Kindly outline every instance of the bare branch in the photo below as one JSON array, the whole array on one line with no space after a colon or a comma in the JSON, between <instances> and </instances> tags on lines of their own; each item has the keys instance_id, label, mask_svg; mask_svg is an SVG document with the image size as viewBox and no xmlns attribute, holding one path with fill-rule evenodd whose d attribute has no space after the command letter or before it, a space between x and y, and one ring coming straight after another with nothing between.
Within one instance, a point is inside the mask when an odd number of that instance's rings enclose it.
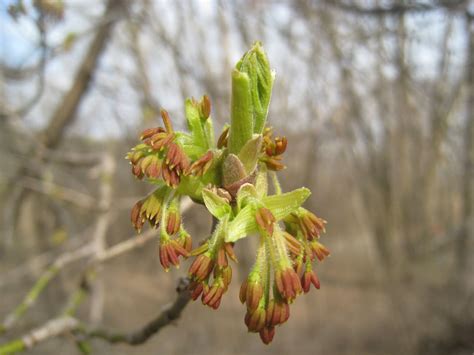
<instances>
[{"instance_id":1,"label":"bare branch","mask_svg":"<svg viewBox=\"0 0 474 355\"><path fill-rule=\"evenodd\" d=\"M75 329L80 324L77 320L71 317L59 317L51 320L20 338L12 341L0 346L0 354L2 355L13 354L17 352L27 350L44 341L50 338L58 336Z\"/></svg>"},{"instance_id":2,"label":"bare branch","mask_svg":"<svg viewBox=\"0 0 474 355\"><path fill-rule=\"evenodd\" d=\"M66 127L73 119L81 101L90 83L96 69L99 57L103 53L113 25L115 21L105 22L98 30L97 33L90 46L78 70L72 86L63 98L53 114L47 126L43 132L42 142L45 147L52 148L56 146L59 142L63 132ZM109 17L120 7L121 1L108 0L107 7L104 17Z\"/></svg>"},{"instance_id":3,"label":"bare branch","mask_svg":"<svg viewBox=\"0 0 474 355\"><path fill-rule=\"evenodd\" d=\"M0 335L13 327L17 322L35 303L39 296L46 287L57 275L64 267L92 254L93 250L93 244L88 244L72 252L69 252L62 255L47 269L42 274L38 280L28 293L20 304L10 313L6 316L0 327Z\"/></svg>"},{"instance_id":4,"label":"bare branch","mask_svg":"<svg viewBox=\"0 0 474 355\"><path fill-rule=\"evenodd\" d=\"M182 312L189 302L191 298L190 293L188 288L189 284L189 279L185 278L181 278L176 290L178 294L177 298L172 305L166 308L154 319L141 328L129 333L119 333L111 332L106 329L99 328L99 329L90 330L83 328L78 329L76 333L81 333L88 338L100 338L110 343L125 343L131 345L139 345L144 343L152 336L159 332L163 328L179 318Z\"/></svg>"},{"instance_id":5,"label":"bare branch","mask_svg":"<svg viewBox=\"0 0 474 355\"><path fill-rule=\"evenodd\" d=\"M34 304L39 296L46 287L64 268L77 261L88 257L95 256L88 265L90 268L98 263L102 263L116 257L140 247L144 245L149 241L156 238L158 233L155 229L151 229L146 232L138 236L134 236L107 249L102 251L98 254L94 255L97 251L95 247L95 242L93 241L76 250L65 253L58 257L54 263L45 270L20 304L10 313L6 316L0 327L0 334L4 333L17 323L17 322ZM192 202L188 200L182 204L182 211L184 212L192 206Z\"/></svg>"},{"instance_id":6,"label":"bare branch","mask_svg":"<svg viewBox=\"0 0 474 355\"><path fill-rule=\"evenodd\" d=\"M416 13L434 11L442 9L450 11L463 10L469 2L465 0L439 0L431 2L421 2L413 1L405 3L403 2L394 2L393 4L386 6L363 7L353 2L337 1L328 1L326 0L325 3L336 8L359 15L392 16L398 16L407 13Z\"/></svg>"},{"instance_id":7,"label":"bare branch","mask_svg":"<svg viewBox=\"0 0 474 355\"><path fill-rule=\"evenodd\" d=\"M73 204L79 207L87 209L96 208L97 204L96 199L84 193L71 189L67 187L61 186L49 181L40 180L32 177L25 176L17 182L25 188L48 195L54 196L56 198Z\"/></svg>"},{"instance_id":8,"label":"bare branch","mask_svg":"<svg viewBox=\"0 0 474 355\"><path fill-rule=\"evenodd\" d=\"M11 354L33 348L36 345L49 339L71 332L78 336L88 338L100 338L112 344L123 343L131 345L139 345L144 343L151 337L156 334L163 328L172 323L180 317L182 312L192 298L188 289L189 281L187 278L181 278L176 290L178 294L173 304L163 310L156 318L137 330L127 333L116 333L103 328L91 328L87 325L82 324L79 320L68 315L55 318L49 321L18 339L13 340L0 346L0 354L3 355Z\"/></svg>"}]
</instances>

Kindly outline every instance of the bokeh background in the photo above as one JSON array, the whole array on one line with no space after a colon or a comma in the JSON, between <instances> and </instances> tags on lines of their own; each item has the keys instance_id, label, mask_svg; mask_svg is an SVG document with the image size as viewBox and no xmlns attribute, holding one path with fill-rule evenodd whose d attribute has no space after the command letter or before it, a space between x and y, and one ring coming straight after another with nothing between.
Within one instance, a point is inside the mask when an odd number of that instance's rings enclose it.
<instances>
[{"instance_id":1,"label":"bokeh background","mask_svg":"<svg viewBox=\"0 0 474 355\"><path fill-rule=\"evenodd\" d=\"M277 75L268 122L289 140L281 182L286 190L307 186L314 192L305 205L329 222L323 240L333 254L317 268L323 287L297 299L287 324L278 329L272 345L266 346L243 325L244 308L238 300L238 288L254 259L255 241L248 238L236 249L239 259L233 282L218 312L194 302L187 307L180 320L141 346L112 345L98 339L91 342L92 354L471 354L474 350L473 204L474 154L474 2L467 0L303 0L290 1L212 0L191 1L59 0L1 1L0 15L0 322L9 314L58 257L90 246L90 253L61 268L14 327L0 337L0 344L19 336L59 314L80 285L85 263L111 246L134 236L128 213L134 202L148 193L148 187L133 178L124 156L144 128L159 125L158 110L166 107L177 127L184 127L184 98L209 94L217 132L229 118L230 69L255 40L262 41ZM116 257L97 267L77 316L84 321L127 332L143 325L174 299L176 283L188 266L165 273L158 263L157 240L152 238L134 250ZM208 233L211 221L201 206L190 206L184 214L185 223L197 241ZM72 334L45 341L28 354L79 354Z\"/></svg>"}]
</instances>

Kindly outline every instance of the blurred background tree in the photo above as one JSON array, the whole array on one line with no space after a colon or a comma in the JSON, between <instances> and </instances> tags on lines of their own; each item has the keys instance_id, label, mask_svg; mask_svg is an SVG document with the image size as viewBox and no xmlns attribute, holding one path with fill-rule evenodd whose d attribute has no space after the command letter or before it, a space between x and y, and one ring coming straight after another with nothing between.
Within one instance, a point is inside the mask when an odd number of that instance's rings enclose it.
<instances>
[{"instance_id":1,"label":"blurred background tree","mask_svg":"<svg viewBox=\"0 0 474 355\"><path fill-rule=\"evenodd\" d=\"M314 191L307 206L329 221L327 242L333 256L320 267L323 289L296 302L290 324L269 348L262 348L258 340L247 336L241 321L244 312L236 297L227 297L219 313L211 314L194 305L185 311L177 329L170 328L140 347L115 346L100 340L92 340L93 353L147 354L159 349L164 353L283 353L375 354L410 353L471 354L474 347L474 278L469 274L473 267L474 99L474 3L469 0L422 0L174 1L78 1L40 0L32 1L3 1L0 5L0 210L2 214L0 248L0 316L6 331L0 337L2 343L23 334L67 309L91 323L125 331L141 326L174 297L174 282L159 269L155 234L149 232L136 244L129 222L129 206L147 191L133 180L123 157L143 128L157 125L159 110L163 105L183 128L185 97L210 95L218 132L229 117L231 66L255 40L262 40L277 75L269 118L276 132L290 138L282 185L288 189L304 185ZM77 335L49 340L30 351L35 354L74 353L82 338ZM210 226L199 207L192 207L184 215L194 236L205 235ZM242 279L254 257L238 249ZM134 245L112 260L106 256L115 245ZM43 281L19 308L11 313L40 276ZM238 292L238 273L229 292ZM184 273L171 272L175 279Z\"/></svg>"}]
</instances>

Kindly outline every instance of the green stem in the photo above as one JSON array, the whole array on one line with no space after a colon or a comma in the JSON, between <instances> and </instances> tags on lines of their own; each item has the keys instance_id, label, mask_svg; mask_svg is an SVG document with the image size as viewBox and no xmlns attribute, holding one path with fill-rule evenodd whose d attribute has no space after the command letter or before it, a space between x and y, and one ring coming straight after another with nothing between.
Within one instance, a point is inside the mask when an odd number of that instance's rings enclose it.
<instances>
[{"instance_id":1,"label":"green stem","mask_svg":"<svg viewBox=\"0 0 474 355\"><path fill-rule=\"evenodd\" d=\"M275 171L272 171L270 172L273 185L275 192L276 195L281 195L282 193L282 189L278 179L278 177Z\"/></svg>"},{"instance_id":2,"label":"green stem","mask_svg":"<svg viewBox=\"0 0 474 355\"><path fill-rule=\"evenodd\" d=\"M11 341L1 346L0 347L0 355L7 355L16 353L22 351L26 350L26 346L22 340L21 339L18 339Z\"/></svg>"},{"instance_id":3,"label":"green stem","mask_svg":"<svg viewBox=\"0 0 474 355\"><path fill-rule=\"evenodd\" d=\"M23 300L5 319L2 325L0 325L0 334L4 333L14 325L26 312L36 301L39 296L46 287L51 281L58 273L60 269L54 265L48 268L41 276L30 290Z\"/></svg>"},{"instance_id":4,"label":"green stem","mask_svg":"<svg viewBox=\"0 0 474 355\"><path fill-rule=\"evenodd\" d=\"M267 306L270 300L271 278L271 270L272 266L270 252L270 247L268 244L268 238L267 238L263 236L260 238L264 239L265 246L266 270L266 275L264 294L265 299L265 303Z\"/></svg>"}]
</instances>

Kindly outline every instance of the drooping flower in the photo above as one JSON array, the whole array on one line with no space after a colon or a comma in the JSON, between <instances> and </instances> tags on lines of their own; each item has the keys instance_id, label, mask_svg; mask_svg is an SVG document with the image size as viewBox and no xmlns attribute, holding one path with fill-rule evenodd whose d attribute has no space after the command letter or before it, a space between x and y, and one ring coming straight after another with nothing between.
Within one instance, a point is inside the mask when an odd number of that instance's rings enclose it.
<instances>
[{"instance_id":1,"label":"drooping flower","mask_svg":"<svg viewBox=\"0 0 474 355\"><path fill-rule=\"evenodd\" d=\"M269 127L264 129L263 135L262 154L260 160L266 164L266 166L269 170L278 171L284 169L285 167L281 162L283 153L286 151L287 145L287 141L286 137L277 137L272 140L273 130Z\"/></svg>"}]
</instances>

